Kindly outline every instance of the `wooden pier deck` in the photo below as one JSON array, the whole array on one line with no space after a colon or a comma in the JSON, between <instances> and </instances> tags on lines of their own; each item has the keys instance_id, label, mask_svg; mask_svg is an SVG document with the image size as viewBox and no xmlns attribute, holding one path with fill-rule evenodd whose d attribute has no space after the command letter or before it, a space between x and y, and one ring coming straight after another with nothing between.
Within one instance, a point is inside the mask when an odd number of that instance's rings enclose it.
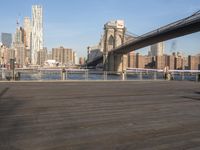
<instances>
[{"instance_id":1,"label":"wooden pier deck","mask_svg":"<svg viewBox=\"0 0 200 150\"><path fill-rule=\"evenodd\" d=\"M138 150L166 150L200 150L200 83L190 82L147 81L141 82L13 82L0 82L0 150Z\"/></svg>"}]
</instances>

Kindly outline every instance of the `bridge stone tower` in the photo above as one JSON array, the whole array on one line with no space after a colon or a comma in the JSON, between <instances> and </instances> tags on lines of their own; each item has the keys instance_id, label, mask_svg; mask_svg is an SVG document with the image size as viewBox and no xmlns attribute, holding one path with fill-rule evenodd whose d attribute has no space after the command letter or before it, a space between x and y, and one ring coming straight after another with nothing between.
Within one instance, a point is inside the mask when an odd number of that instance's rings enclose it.
<instances>
[{"instance_id":1,"label":"bridge stone tower","mask_svg":"<svg viewBox=\"0 0 200 150\"><path fill-rule=\"evenodd\" d=\"M126 31L123 20L118 20L116 21L111 21L105 24L104 27L104 36L103 43L104 41L103 50L103 63L104 71L114 71L121 72L125 70L127 66L127 55L121 54L114 54L112 53L108 54L108 52L124 43L125 39L125 31Z\"/></svg>"}]
</instances>

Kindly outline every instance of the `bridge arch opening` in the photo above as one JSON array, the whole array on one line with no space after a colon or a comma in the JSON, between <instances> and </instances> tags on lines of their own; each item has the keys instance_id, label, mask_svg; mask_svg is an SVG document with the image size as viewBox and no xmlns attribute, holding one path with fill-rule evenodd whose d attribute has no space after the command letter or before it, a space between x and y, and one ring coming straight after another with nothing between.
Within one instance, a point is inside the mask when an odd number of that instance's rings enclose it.
<instances>
[{"instance_id":1,"label":"bridge arch opening","mask_svg":"<svg viewBox=\"0 0 200 150\"><path fill-rule=\"evenodd\" d=\"M108 44L111 46L115 45L114 44L114 38L111 34L108 41Z\"/></svg>"}]
</instances>

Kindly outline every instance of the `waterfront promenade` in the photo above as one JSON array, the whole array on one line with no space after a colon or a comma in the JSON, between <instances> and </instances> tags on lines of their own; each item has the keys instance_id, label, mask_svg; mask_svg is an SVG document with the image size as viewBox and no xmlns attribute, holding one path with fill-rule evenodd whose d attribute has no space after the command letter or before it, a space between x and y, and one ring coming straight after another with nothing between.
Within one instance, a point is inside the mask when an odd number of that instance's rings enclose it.
<instances>
[{"instance_id":1,"label":"waterfront promenade","mask_svg":"<svg viewBox=\"0 0 200 150\"><path fill-rule=\"evenodd\" d=\"M134 150L138 149L147 150L168 149L183 150L200 150L200 83L195 82L179 81L108 81L110 82L97 81L85 82L0 82L0 150Z\"/></svg>"}]
</instances>

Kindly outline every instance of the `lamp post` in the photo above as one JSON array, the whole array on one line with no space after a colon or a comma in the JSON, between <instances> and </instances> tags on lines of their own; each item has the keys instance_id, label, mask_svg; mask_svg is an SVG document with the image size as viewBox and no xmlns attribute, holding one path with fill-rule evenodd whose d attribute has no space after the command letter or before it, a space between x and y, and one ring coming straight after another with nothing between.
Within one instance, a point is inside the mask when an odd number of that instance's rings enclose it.
<instances>
[{"instance_id":1,"label":"lamp post","mask_svg":"<svg viewBox=\"0 0 200 150\"><path fill-rule=\"evenodd\" d=\"M15 64L15 59L10 59L10 68L12 71L12 80L16 79L14 78L15 74L14 76Z\"/></svg>"}]
</instances>

